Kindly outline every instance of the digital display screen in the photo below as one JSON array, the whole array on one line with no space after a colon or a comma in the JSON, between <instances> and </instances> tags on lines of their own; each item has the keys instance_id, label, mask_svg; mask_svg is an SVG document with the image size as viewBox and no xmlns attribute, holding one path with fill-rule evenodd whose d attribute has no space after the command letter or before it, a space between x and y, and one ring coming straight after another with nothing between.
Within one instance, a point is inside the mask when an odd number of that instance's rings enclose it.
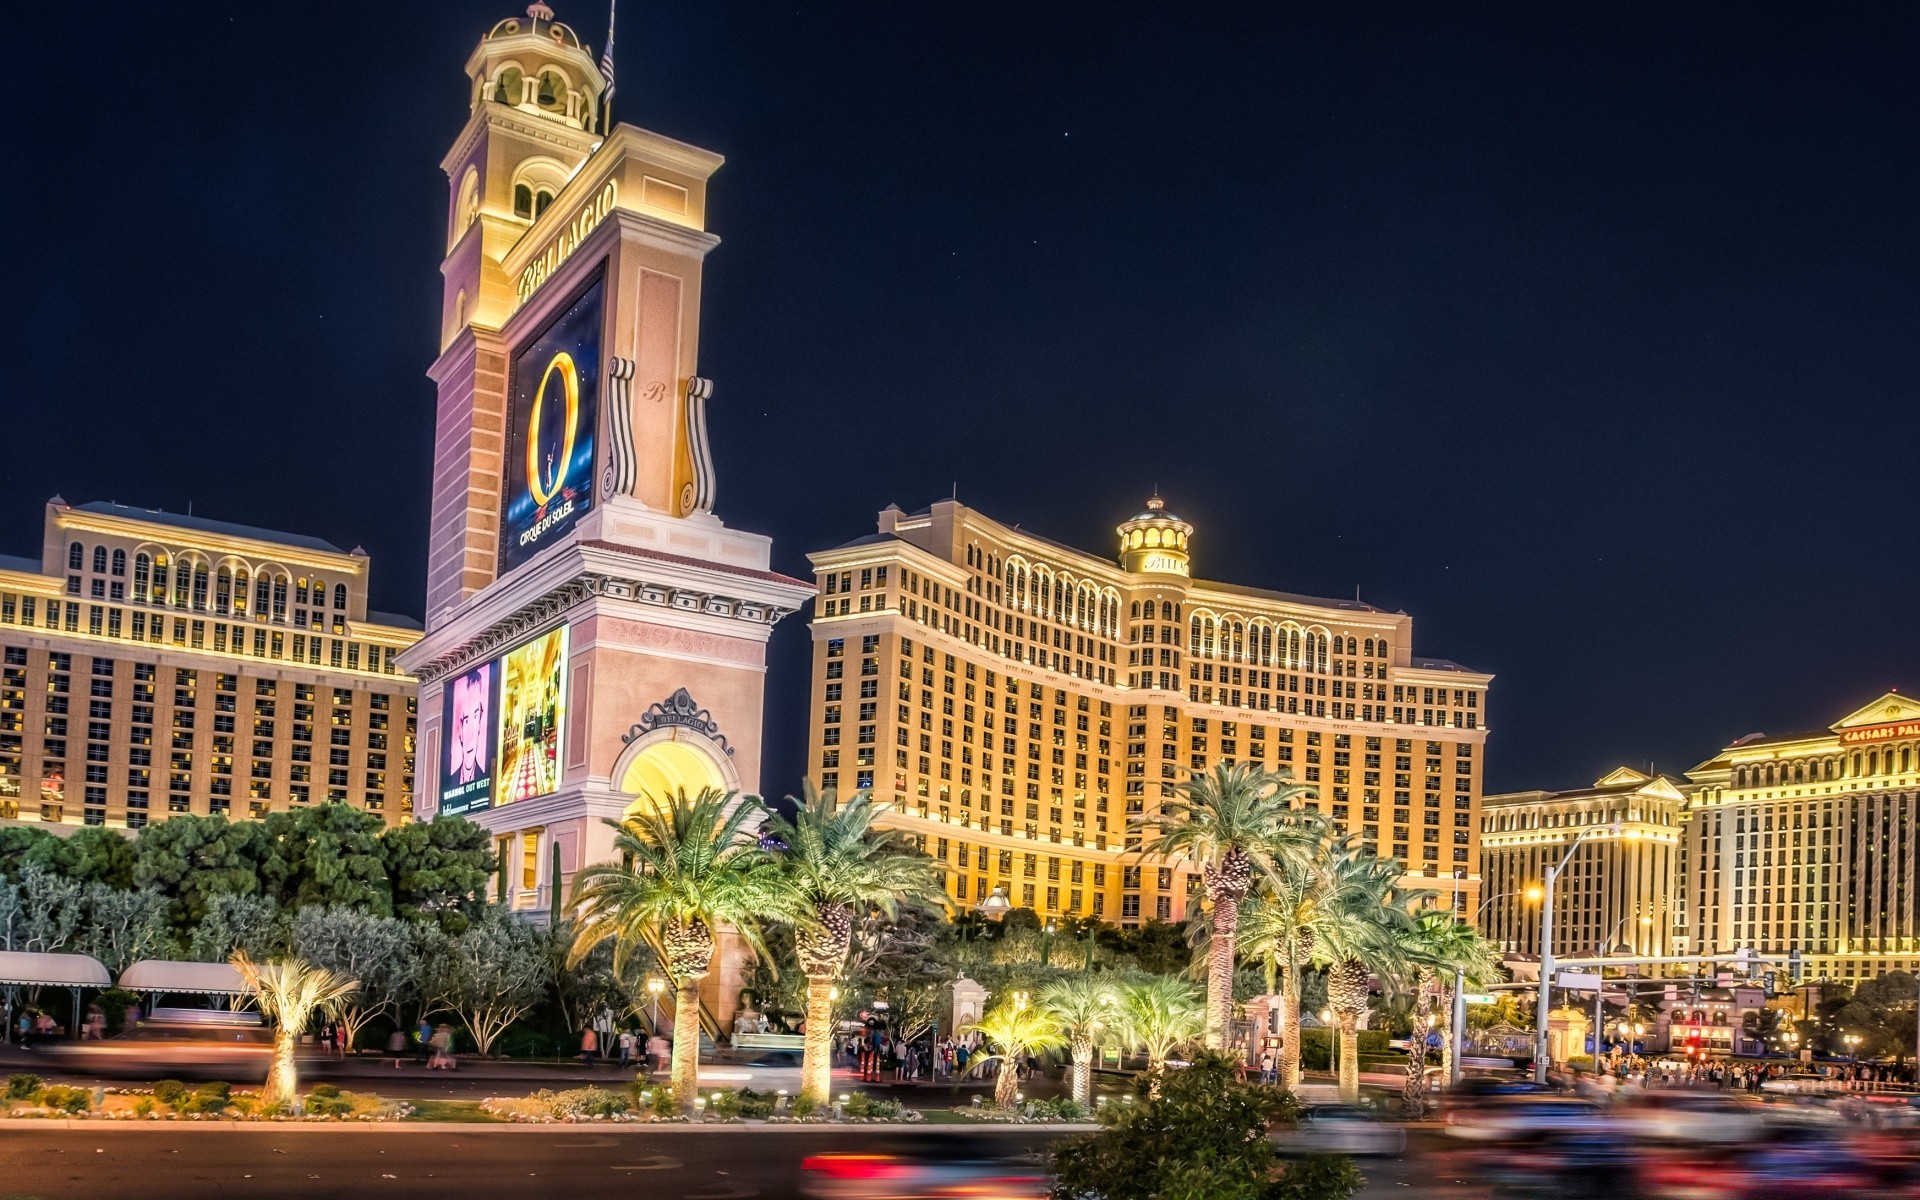
<instances>
[{"instance_id":1,"label":"digital display screen","mask_svg":"<svg viewBox=\"0 0 1920 1200\"><path fill-rule=\"evenodd\" d=\"M593 506L595 443L600 383L604 276L598 276L513 355L510 370L507 450L504 467L500 570L503 575L557 541Z\"/></svg>"},{"instance_id":2,"label":"digital display screen","mask_svg":"<svg viewBox=\"0 0 1920 1200\"><path fill-rule=\"evenodd\" d=\"M439 813L457 815L490 807L493 800L494 770L498 745L497 701L498 663L487 661L450 680L443 695L442 736L446 751L440 766Z\"/></svg>"},{"instance_id":3,"label":"digital display screen","mask_svg":"<svg viewBox=\"0 0 1920 1200\"><path fill-rule=\"evenodd\" d=\"M496 806L549 794L556 790L561 782L562 728L565 720L568 631L564 625L507 653L500 661L501 678L498 708L499 767L493 792Z\"/></svg>"}]
</instances>

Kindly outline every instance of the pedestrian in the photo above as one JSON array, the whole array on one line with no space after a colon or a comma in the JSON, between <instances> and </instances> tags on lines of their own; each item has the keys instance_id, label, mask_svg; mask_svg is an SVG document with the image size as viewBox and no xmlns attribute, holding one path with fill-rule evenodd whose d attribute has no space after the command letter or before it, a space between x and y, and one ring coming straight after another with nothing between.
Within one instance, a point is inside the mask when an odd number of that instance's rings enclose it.
<instances>
[{"instance_id":1,"label":"pedestrian","mask_svg":"<svg viewBox=\"0 0 1920 1200\"><path fill-rule=\"evenodd\" d=\"M388 1038L387 1047L393 1068L397 1070L401 1068L402 1062L406 1052L407 1036L403 1029L396 1026Z\"/></svg>"},{"instance_id":2,"label":"pedestrian","mask_svg":"<svg viewBox=\"0 0 1920 1200\"><path fill-rule=\"evenodd\" d=\"M591 1069L597 1056L599 1047L596 1030L589 1024L583 1030L580 1045L580 1055L586 1068Z\"/></svg>"},{"instance_id":3,"label":"pedestrian","mask_svg":"<svg viewBox=\"0 0 1920 1200\"><path fill-rule=\"evenodd\" d=\"M653 1073L661 1073L667 1069L670 1055L670 1046L668 1040L656 1029L647 1040L646 1047L648 1056L651 1061L651 1069Z\"/></svg>"},{"instance_id":4,"label":"pedestrian","mask_svg":"<svg viewBox=\"0 0 1920 1200\"><path fill-rule=\"evenodd\" d=\"M618 1040L618 1046L619 1064L622 1069L629 1067L633 1059L637 1039L634 1031L629 1028L621 1031Z\"/></svg>"},{"instance_id":5,"label":"pedestrian","mask_svg":"<svg viewBox=\"0 0 1920 1200\"><path fill-rule=\"evenodd\" d=\"M433 1049L432 1042L435 1030L423 1016L419 1021L415 1032L415 1036L421 1063L429 1067L433 1065Z\"/></svg>"},{"instance_id":6,"label":"pedestrian","mask_svg":"<svg viewBox=\"0 0 1920 1200\"><path fill-rule=\"evenodd\" d=\"M457 1068L457 1062L452 1052L453 1042L453 1034L449 1025L441 1024L431 1036L432 1056L428 1067L452 1071Z\"/></svg>"}]
</instances>

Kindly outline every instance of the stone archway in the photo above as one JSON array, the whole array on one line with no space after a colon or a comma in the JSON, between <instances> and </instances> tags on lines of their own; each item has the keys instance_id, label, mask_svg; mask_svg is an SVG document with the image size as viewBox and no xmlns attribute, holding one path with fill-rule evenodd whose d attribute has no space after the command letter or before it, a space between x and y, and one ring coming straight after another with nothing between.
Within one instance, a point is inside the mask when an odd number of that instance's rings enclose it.
<instances>
[{"instance_id":1,"label":"stone archway","mask_svg":"<svg viewBox=\"0 0 1920 1200\"><path fill-rule=\"evenodd\" d=\"M715 738L687 727L675 725L652 729L631 741L616 762L613 780L615 788L630 800L625 816L657 803L682 789L691 796L708 787L730 792L740 789L740 781L729 756Z\"/></svg>"}]
</instances>

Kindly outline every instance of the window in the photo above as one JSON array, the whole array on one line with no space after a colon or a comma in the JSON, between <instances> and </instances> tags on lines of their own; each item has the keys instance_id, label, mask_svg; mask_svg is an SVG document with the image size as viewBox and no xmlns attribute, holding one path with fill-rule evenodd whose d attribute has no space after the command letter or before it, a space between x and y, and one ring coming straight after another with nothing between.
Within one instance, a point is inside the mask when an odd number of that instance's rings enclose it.
<instances>
[{"instance_id":1,"label":"window","mask_svg":"<svg viewBox=\"0 0 1920 1200\"><path fill-rule=\"evenodd\" d=\"M68 558L68 569L72 571L78 571L83 568L84 560L84 547L78 542L74 542L69 545Z\"/></svg>"}]
</instances>

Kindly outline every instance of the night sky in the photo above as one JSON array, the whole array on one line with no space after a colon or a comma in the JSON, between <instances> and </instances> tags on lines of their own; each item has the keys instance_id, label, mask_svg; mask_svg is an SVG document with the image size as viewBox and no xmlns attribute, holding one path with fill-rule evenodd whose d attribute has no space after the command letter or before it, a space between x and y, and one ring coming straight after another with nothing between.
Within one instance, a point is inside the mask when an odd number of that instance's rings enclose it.
<instances>
[{"instance_id":1,"label":"night sky","mask_svg":"<svg viewBox=\"0 0 1920 1200\"><path fill-rule=\"evenodd\" d=\"M777 567L806 576L805 552L871 532L876 510L957 494L992 515L1099 553L1155 484L1192 523L1200 576L1370 602L1415 615L1415 651L1493 672L1488 790L1580 786L1622 761L1679 772L1743 733L1819 728L1889 687L1920 688L1912 498L1920 317L1919 8L1909 5L1205 5L625 3L620 10L618 117L726 155L712 188L701 372L714 379L720 516L775 538ZM0 553L37 554L45 499L111 499L317 535L373 554L375 606L420 614L446 179L436 165L466 118L465 56L510 2L104 5L29 24L86 79L17 72L11 112ZM804 760L806 631L796 616L775 634L765 788L792 791ZM598 53L606 3L553 0Z\"/></svg>"}]
</instances>

